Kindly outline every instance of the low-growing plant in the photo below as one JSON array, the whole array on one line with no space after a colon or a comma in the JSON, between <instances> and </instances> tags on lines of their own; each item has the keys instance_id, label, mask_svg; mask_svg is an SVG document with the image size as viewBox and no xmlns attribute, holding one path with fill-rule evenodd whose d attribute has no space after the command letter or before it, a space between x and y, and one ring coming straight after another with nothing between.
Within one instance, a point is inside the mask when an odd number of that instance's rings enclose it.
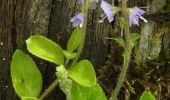
<instances>
[{"instance_id":1,"label":"low-growing plant","mask_svg":"<svg viewBox=\"0 0 170 100\"><path fill-rule=\"evenodd\" d=\"M40 96L41 90L43 85L42 76L38 68L35 63L30 56L21 51L17 49L14 53L12 58L11 67L11 75L13 84L15 91L19 97L23 100L42 100L59 84L60 88L65 94L68 100L106 100L107 98L103 90L97 82L96 77L95 71L92 64L89 60L85 59L79 60L79 58L82 52L85 41L88 11L90 9L95 9L99 0L78 0L81 7L81 12L77 13L71 20L74 27L76 27L71 36L68 42L66 50L64 50L61 46L45 37L36 35L29 38L26 41L27 48L29 52L38 57L45 60L55 64L56 66L56 79ZM103 0L100 0L100 6L105 14L102 20L99 21L99 23L103 22L106 17L110 23L114 20L114 16L119 12L123 13L122 14L120 22L122 27L122 31L125 37L125 40L123 37L113 38L118 44L124 48L124 52L123 54L124 61L121 73L120 73L116 87L111 97L107 97L112 100L116 100L118 94L124 80L129 64L132 48L137 44L136 40L140 37L138 33L131 33L129 28L134 24L139 25L139 18L146 22L148 21L141 16L145 11L136 7L132 8L127 8L127 0L120 0L121 4L121 8L110 4ZM155 100L153 99L144 99L147 98L154 98L150 93L145 91L143 95L141 96L140 100Z\"/></svg>"}]
</instances>

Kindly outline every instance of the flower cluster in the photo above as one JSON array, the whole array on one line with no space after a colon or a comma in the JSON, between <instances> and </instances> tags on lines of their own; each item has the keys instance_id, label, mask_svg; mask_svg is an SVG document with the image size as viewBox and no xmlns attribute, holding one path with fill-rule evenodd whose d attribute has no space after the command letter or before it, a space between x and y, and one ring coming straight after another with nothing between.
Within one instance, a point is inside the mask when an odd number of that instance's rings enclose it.
<instances>
[{"instance_id":1,"label":"flower cluster","mask_svg":"<svg viewBox=\"0 0 170 100\"><path fill-rule=\"evenodd\" d=\"M101 0L101 2L100 6L104 13L104 15L102 19L102 20L99 21L100 23L104 21L103 20L107 17L107 18L110 24L114 19L114 15L119 11L118 7L115 7L110 4L107 2L103 0ZM144 20L142 21L147 22L147 20L143 17L142 16L145 12L145 11L136 7L132 8L127 9L129 10L129 24L131 28L132 24L140 26L139 25L139 19ZM82 27L83 26L83 22L84 18L82 13L79 13L75 15L71 20L73 27L77 27L78 26ZM89 8L95 9L97 6L97 0L90 0L90 4L89 2L90 7ZM78 0L79 4L83 4L84 2L84 0Z\"/></svg>"}]
</instances>

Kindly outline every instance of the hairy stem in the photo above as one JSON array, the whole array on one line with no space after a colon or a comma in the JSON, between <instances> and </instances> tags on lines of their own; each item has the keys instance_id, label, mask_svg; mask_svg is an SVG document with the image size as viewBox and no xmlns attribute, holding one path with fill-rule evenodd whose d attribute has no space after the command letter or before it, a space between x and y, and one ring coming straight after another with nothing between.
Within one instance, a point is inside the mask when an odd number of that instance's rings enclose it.
<instances>
[{"instance_id":1,"label":"hairy stem","mask_svg":"<svg viewBox=\"0 0 170 100\"><path fill-rule=\"evenodd\" d=\"M130 41L129 26L129 22L127 8L127 2L126 0L122 0L122 13L124 20L124 26L123 26L125 34L125 47L124 56L124 60L123 67L119 76L117 84L115 89L110 99L112 100L116 100L117 98L117 96L124 81L126 74L129 64L131 51Z\"/></svg>"},{"instance_id":2,"label":"hairy stem","mask_svg":"<svg viewBox=\"0 0 170 100\"><path fill-rule=\"evenodd\" d=\"M74 60L72 64L73 65L77 62L83 50L85 38L86 36L86 29L87 27L86 28L87 24L88 8L88 2L89 4L88 0L84 0L83 8L82 9L82 13L84 16L84 20L83 25L81 29L82 29L82 39L80 45L78 49L77 55Z\"/></svg>"},{"instance_id":3,"label":"hairy stem","mask_svg":"<svg viewBox=\"0 0 170 100\"><path fill-rule=\"evenodd\" d=\"M38 100L43 100L51 91L55 89L55 88L58 84L58 80L57 79L53 82L52 83L42 94L39 98Z\"/></svg>"}]
</instances>

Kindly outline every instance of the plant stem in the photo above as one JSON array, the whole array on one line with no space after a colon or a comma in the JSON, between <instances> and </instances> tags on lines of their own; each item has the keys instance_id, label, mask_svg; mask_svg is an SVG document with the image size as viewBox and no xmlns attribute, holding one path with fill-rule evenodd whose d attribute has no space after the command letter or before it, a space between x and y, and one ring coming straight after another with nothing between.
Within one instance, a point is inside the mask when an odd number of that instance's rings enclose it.
<instances>
[{"instance_id":1,"label":"plant stem","mask_svg":"<svg viewBox=\"0 0 170 100\"><path fill-rule=\"evenodd\" d=\"M114 6L114 4L115 0L112 0L112 6Z\"/></svg>"},{"instance_id":2,"label":"plant stem","mask_svg":"<svg viewBox=\"0 0 170 100\"><path fill-rule=\"evenodd\" d=\"M124 56L124 60L123 67L119 76L117 84L115 89L110 99L112 100L116 100L117 98L117 96L124 81L126 74L129 64L131 51L130 41L129 26L129 21L127 9L127 0L122 0L122 13L124 20L124 24L125 40L125 47Z\"/></svg>"},{"instance_id":3,"label":"plant stem","mask_svg":"<svg viewBox=\"0 0 170 100\"><path fill-rule=\"evenodd\" d=\"M39 98L38 100L43 100L51 91L55 89L55 88L58 84L58 80L57 79L53 82L52 83L42 94Z\"/></svg>"},{"instance_id":4,"label":"plant stem","mask_svg":"<svg viewBox=\"0 0 170 100\"><path fill-rule=\"evenodd\" d=\"M77 54L74 60L73 61L72 66L77 62L83 50L84 44L85 39L86 35L87 22L88 10L88 4L89 4L88 0L84 0L83 6L82 9L82 13L84 16L84 20L83 25L81 29L82 29L82 39L80 45L78 49Z\"/></svg>"}]
</instances>

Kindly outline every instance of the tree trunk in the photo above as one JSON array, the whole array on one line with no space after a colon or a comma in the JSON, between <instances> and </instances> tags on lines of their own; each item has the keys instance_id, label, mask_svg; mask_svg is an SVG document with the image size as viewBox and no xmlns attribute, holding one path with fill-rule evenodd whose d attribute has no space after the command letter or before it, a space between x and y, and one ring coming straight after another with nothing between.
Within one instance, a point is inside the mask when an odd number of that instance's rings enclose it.
<instances>
[{"instance_id":1,"label":"tree trunk","mask_svg":"<svg viewBox=\"0 0 170 100\"><path fill-rule=\"evenodd\" d=\"M152 20L148 20L150 21L142 27L141 36L139 46L139 50L141 58L141 61L139 62L146 63L146 61L147 57L153 59L158 58L161 50L162 44L162 40L164 36L162 36L168 33L168 31L166 23L160 23L155 21L151 19ZM151 2L148 2L149 6L148 5L147 13L148 15L151 14L161 13L161 11L166 4L166 0L154 0L150 3ZM157 17L156 15L155 17Z\"/></svg>"},{"instance_id":2,"label":"tree trunk","mask_svg":"<svg viewBox=\"0 0 170 100\"><path fill-rule=\"evenodd\" d=\"M0 40L1 48L0 46L1 51L0 58L0 100L17 100L18 98L15 93L12 85L10 73L10 64L12 55L15 50L15 49L20 48L18 49L26 50L25 41L30 35L37 34L47 35L48 29L49 20L51 8L52 0L1 0L0 3ZM42 67L40 68L42 72L45 72L44 68Z\"/></svg>"}]
</instances>

